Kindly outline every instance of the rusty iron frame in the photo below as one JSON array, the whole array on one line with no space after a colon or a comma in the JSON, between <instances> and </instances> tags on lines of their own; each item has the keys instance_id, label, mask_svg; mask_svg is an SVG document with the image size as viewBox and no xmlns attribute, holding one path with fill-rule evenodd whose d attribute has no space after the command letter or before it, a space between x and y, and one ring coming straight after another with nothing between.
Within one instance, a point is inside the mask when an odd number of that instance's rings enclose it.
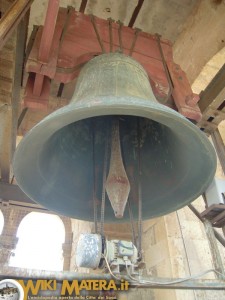
<instances>
[{"instance_id":1,"label":"rusty iron frame","mask_svg":"<svg viewBox=\"0 0 225 300\"><path fill-rule=\"evenodd\" d=\"M129 55L129 53L144 66L151 81L153 90L160 103L176 109L186 117L194 120L199 121L201 117L200 111L197 105L198 97L192 91L189 83L185 74L178 65L173 62L172 49L170 42L160 39L160 49L157 41L157 37L122 25L122 22L113 22L113 20L105 20L92 16L87 16L81 13L76 12L74 8L71 12L72 16L69 20L65 21L66 17L66 9L60 8L59 11L57 21L54 28L52 26L50 37L54 31L55 33L51 44L51 39L40 38L41 31L38 32L34 46L26 65L27 72L36 74L36 78L30 77L27 84L24 101L25 106L35 109L43 109L48 110L48 97L50 94L50 85L48 85L47 78L57 82L66 84L76 79L82 66L89 60L95 56L101 53L111 52L119 47L123 53ZM47 48L52 50L52 54L47 61L43 63L40 59L40 49L46 48L42 45L43 40L49 44ZM65 36L64 43L60 42L59 32L64 31ZM55 20L57 10L49 16ZM46 18L47 26L50 19L47 12ZM64 28L67 21L69 22L68 31ZM167 83L173 81L173 90ZM79 47L75 50L77 39L79 42ZM58 49L58 52L54 51L53 49ZM59 0L50 0L53 2ZM149 54L149 45L151 51ZM36 58L37 51L39 54ZM131 44L129 48L129 40ZM171 90L172 94L170 98Z\"/></svg>"}]
</instances>

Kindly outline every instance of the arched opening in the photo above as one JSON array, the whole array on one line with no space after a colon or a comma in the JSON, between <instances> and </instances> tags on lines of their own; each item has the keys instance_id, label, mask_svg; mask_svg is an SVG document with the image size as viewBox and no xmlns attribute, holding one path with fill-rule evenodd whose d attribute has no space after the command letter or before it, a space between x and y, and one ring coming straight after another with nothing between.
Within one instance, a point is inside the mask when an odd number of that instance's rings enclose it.
<instances>
[{"instance_id":1,"label":"arched opening","mask_svg":"<svg viewBox=\"0 0 225 300\"><path fill-rule=\"evenodd\" d=\"M21 222L17 232L18 242L15 252L15 255L11 257L10 262L10 266L25 268L45 270L49 270L58 271L63 270L63 261L62 244L65 240L65 229L63 223L58 216L49 214L33 212L27 215Z\"/></svg>"},{"instance_id":2,"label":"arched opening","mask_svg":"<svg viewBox=\"0 0 225 300\"><path fill-rule=\"evenodd\" d=\"M200 73L192 85L192 88L194 92L199 94L201 91L205 90L205 89L223 65L224 64L225 56L225 47L224 47L213 56L205 65L202 69Z\"/></svg>"},{"instance_id":3,"label":"arched opening","mask_svg":"<svg viewBox=\"0 0 225 300\"><path fill-rule=\"evenodd\" d=\"M2 212L0 209L0 235L1 235L4 225L4 217Z\"/></svg>"}]
</instances>

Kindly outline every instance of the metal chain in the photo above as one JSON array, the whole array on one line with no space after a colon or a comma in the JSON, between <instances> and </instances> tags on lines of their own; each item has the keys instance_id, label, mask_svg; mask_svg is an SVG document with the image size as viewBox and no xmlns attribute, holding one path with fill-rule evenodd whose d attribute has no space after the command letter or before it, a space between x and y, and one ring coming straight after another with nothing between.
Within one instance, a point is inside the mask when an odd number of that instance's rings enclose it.
<instances>
[{"instance_id":1,"label":"metal chain","mask_svg":"<svg viewBox=\"0 0 225 300\"><path fill-rule=\"evenodd\" d=\"M93 158L93 200L94 218L94 225L95 233L98 233L97 218L97 211L96 194L96 184L95 167L95 125L93 121L92 124L92 148L93 154L92 152Z\"/></svg>"},{"instance_id":2,"label":"metal chain","mask_svg":"<svg viewBox=\"0 0 225 300\"><path fill-rule=\"evenodd\" d=\"M108 153L108 130L107 130L105 146L105 153L104 158L103 173L102 190L102 194L101 211L101 215L100 232L103 237L104 235L104 224L105 206L105 196L106 192L105 188L106 178L107 165Z\"/></svg>"},{"instance_id":3,"label":"metal chain","mask_svg":"<svg viewBox=\"0 0 225 300\"><path fill-rule=\"evenodd\" d=\"M136 237L135 232L134 221L133 214L130 203L130 199L128 197L127 205L128 203L128 208L130 220L131 229L132 233L132 241L135 246L137 246L136 243Z\"/></svg>"},{"instance_id":4,"label":"metal chain","mask_svg":"<svg viewBox=\"0 0 225 300\"><path fill-rule=\"evenodd\" d=\"M141 261L142 257L142 198L141 179L141 164L140 147L141 149L140 140L140 120L138 117L137 121L137 125L138 143L138 248L139 258Z\"/></svg>"}]
</instances>

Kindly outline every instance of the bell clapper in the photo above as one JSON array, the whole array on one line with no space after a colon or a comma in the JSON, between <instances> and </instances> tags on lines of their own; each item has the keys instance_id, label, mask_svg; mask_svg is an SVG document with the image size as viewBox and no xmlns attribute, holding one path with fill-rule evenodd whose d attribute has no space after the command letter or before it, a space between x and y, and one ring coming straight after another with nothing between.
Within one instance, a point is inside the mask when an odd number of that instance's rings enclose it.
<instances>
[{"instance_id":1,"label":"bell clapper","mask_svg":"<svg viewBox=\"0 0 225 300\"><path fill-rule=\"evenodd\" d=\"M139 192L138 195L138 210L139 210L137 239L136 241L133 216L129 201L128 199L130 191L130 183L127 176L124 165L121 151L120 134L119 117L115 117L112 121L111 134L111 153L108 177L106 177L108 150L108 134L106 137L105 150L105 154L103 168L102 200L101 215L101 225L100 236L109 247L106 253L120 249L121 255L119 259L117 256L107 265L107 256L104 255L105 263L109 272L112 270L108 268L113 268L113 273L120 274L120 266L126 266L127 276L129 272L133 275L137 275L139 270L145 266L142 255L142 213L139 211L142 210L142 200L140 182L141 167L140 154L140 126L138 118L137 121L137 139L138 143L137 147L138 159L138 170L139 174L138 187ZM104 235L104 230L105 196L106 191L111 204L116 218L122 218L127 202L132 230L133 242L121 241L106 241ZM135 259L130 260L126 253L129 245L130 253L132 257L135 253ZM100 269L102 266L102 260L99 267ZM124 244L126 251L122 248Z\"/></svg>"},{"instance_id":2,"label":"bell clapper","mask_svg":"<svg viewBox=\"0 0 225 300\"><path fill-rule=\"evenodd\" d=\"M121 151L120 137L119 126L119 117L113 120L112 125L111 148L111 153L109 171L105 186L108 197L110 201L115 214L115 218L122 218L124 213L125 208L130 191L130 185L124 166Z\"/></svg>"}]
</instances>

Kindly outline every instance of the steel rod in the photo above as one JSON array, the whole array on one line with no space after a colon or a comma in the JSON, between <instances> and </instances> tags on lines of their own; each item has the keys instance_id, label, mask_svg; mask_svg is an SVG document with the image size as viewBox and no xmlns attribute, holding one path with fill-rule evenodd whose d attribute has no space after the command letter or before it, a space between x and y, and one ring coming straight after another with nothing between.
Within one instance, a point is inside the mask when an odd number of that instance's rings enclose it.
<instances>
[{"instance_id":1,"label":"steel rod","mask_svg":"<svg viewBox=\"0 0 225 300\"><path fill-rule=\"evenodd\" d=\"M129 56L132 56L136 43L138 36L141 31L141 29L136 28L135 31L134 36L131 47L129 52Z\"/></svg>"},{"instance_id":2,"label":"steel rod","mask_svg":"<svg viewBox=\"0 0 225 300\"><path fill-rule=\"evenodd\" d=\"M106 53L105 48L99 33L98 30L95 20L95 17L92 15L90 15L90 19L92 23L94 30L96 34L96 36L102 51L102 53Z\"/></svg>"},{"instance_id":3,"label":"steel rod","mask_svg":"<svg viewBox=\"0 0 225 300\"><path fill-rule=\"evenodd\" d=\"M173 84L171 79L170 76L167 65L163 51L161 43L160 35L158 34L155 35L157 40L158 45L161 58L162 58L162 62L166 76L169 86L169 91L166 99L165 100L166 103L171 96L173 91Z\"/></svg>"},{"instance_id":4,"label":"steel rod","mask_svg":"<svg viewBox=\"0 0 225 300\"><path fill-rule=\"evenodd\" d=\"M122 38L122 31L123 23L120 21L116 22L118 23L118 29L119 43L119 47L121 52L123 53L123 49Z\"/></svg>"},{"instance_id":5,"label":"steel rod","mask_svg":"<svg viewBox=\"0 0 225 300\"><path fill-rule=\"evenodd\" d=\"M109 32L110 46L110 52L114 51L113 50L113 36L112 27L112 23L115 21L113 19L109 18L108 17L109 25Z\"/></svg>"},{"instance_id":6,"label":"steel rod","mask_svg":"<svg viewBox=\"0 0 225 300\"><path fill-rule=\"evenodd\" d=\"M2 264L0 267L1 272L0 275L0 279L10 278L14 279L29 280L34 280L47 279L56 280L61 283L64 280L72 281L75 280L81 281L82 280L109 280L113 279L110 274L98 274L90 273L92 274L83 273L79 273L67 271L40 271L29 269L18 268L6 266ZM189 279L185 281L179 283L165 284L170 281L181 280L177 278L162 278L142 277L142 280L153 282L151 285L141 285L137 282L133 281L127 276L123 276L122 278L130 283L130 287L146 288L169 289L187 289L194 290L192 289L207 290L225 290L225 281L216 279ZM165 285L161 285L164 283Z\"/></svg>"}]
</instances>

